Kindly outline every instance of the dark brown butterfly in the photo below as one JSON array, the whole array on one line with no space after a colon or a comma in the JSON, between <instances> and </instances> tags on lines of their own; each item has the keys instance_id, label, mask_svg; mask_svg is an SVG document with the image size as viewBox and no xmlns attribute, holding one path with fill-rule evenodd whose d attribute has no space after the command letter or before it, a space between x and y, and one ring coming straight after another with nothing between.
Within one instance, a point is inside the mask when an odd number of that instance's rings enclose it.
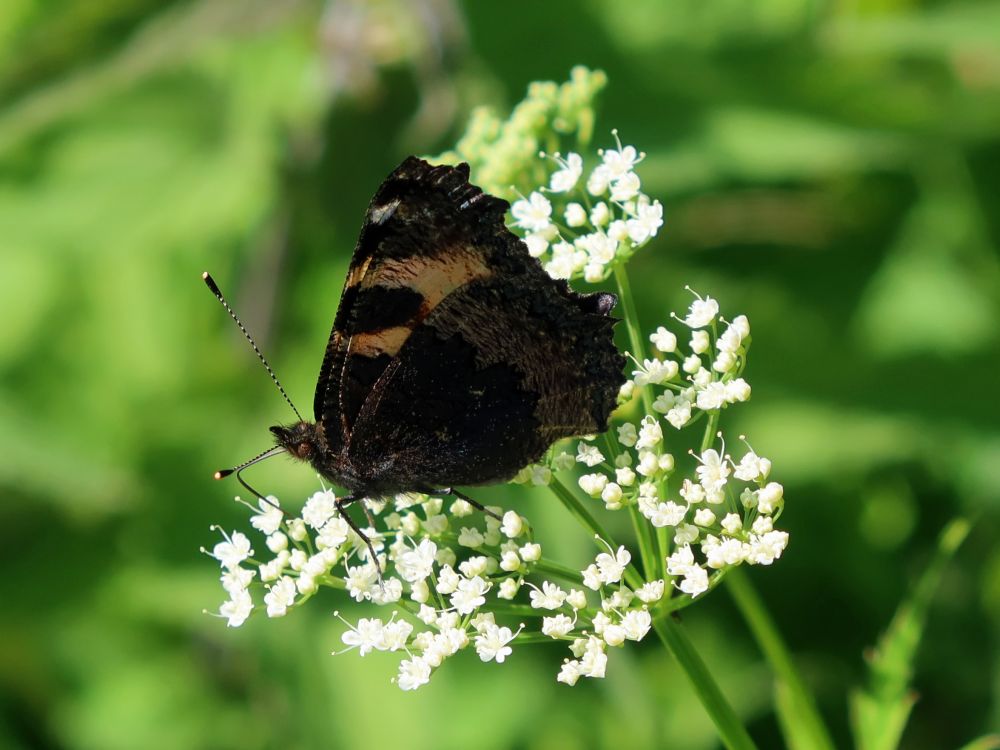
<instances>
[{"instance_id":1,"label":"dark brown butterfly","mask_svg":"<svg viewBox=\"0 0 1000 750\"><path fill-rule=\"evenodd\" d=\"M270 427L278 446L239 467L216 474L220 478L282 451L309 463L323 476L351 493L337 501L341 509L352 501L410 491L455 495L483 508L454 487L504 481L538 458L558 438L604 431L622 383L624 359L613 343L611 310L618 299L611 293L573 293L565 282L552 279L503 221L510 204L468 183L469 165L435 166L410 156L382 183L371 201L352 260L322 365L314 399L315 423L300 419L291 425ZM218 288L206 273L205 280L223 303Z\"/></svg>"}]
</instances>

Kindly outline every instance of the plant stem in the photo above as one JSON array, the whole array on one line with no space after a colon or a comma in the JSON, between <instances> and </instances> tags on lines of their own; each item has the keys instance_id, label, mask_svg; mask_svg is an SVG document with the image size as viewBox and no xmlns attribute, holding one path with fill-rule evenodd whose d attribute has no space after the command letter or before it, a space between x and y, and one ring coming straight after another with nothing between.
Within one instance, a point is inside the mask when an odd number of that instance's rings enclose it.
<instances>
[{"instance_id":1,"label":"plant stem","mask_svg":"<svg viewBox=\"0 0 1000 750\"><path fill-rule=\"evenodd\" d=\"M570 490L557 479L553 478L548 487L577 520L597 538L603 542L598 541L598 546L603 549L605 542L613 548L618 547L609 535ZM635 566L630 564L624 573L629 586L634 589L640 587L644 581Z\"/></svg>"},{"instance_id":2,"label":"plant stem","mask_svg":"<svg viewBox=\"0 0 1000 750\"><path fill-rule=\"evenodd\" d=\"M582 584L583 579L581 573L577 570L553 561L542 559L534 563L534 570L540 572L555 576L576 584Z\"/></svg>"},{"instance_id":3,"label":"plant stem","mask_svg":"<svg viewBox=\"0 0 1000 750\"><path fill-rule=\"evenodd\" d=\"M809 739L805 746L819 750L833 750L834 746L811 693L801 678L791 656L767 610L744 570L736 566L727 573L727 588L779 682L779 688L784 688L787 701L776 701L779 714L787 711L789 715L781 724L795 726Z\"/></svg>"},{"instance_id":4,"label":"plant stem","mask_svg":"<svg viewBox=\"0 0 1000 750\"><path fill-rule=\"evenodd\" d=\"M654 628L661 641L675 658L694 688L702 704L714 723L724 745L731 750L755 750L756 746L699 655L680 624L670 617L654 621Z\"/></svg>"},{"instance_id":5,"label":"plant stem","mask_svg":"<svg viewBox=\"0 0 1000 750\"><path fill-rule=\"evenodd\" d=\"M635 505L630 505L628 509L638 542L646 580L652 580L660 576L660 572L664 565L660 560L663 556L663 552L659 550L650 525ZM624 264L619 264L614 267L614 275L625 316L625 322L633 355L641 362L645 355L638 316ZM645 414L649 414L653 412L648 388L639 388Z\"/></svg>"}]
</instances>

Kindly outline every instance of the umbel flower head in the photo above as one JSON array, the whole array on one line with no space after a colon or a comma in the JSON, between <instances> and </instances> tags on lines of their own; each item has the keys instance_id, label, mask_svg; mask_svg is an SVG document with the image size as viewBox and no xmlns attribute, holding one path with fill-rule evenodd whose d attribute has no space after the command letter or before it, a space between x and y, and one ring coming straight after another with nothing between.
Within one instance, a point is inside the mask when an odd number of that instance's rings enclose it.
<instances>
[{"instance_id":1,"label":"umbel flower head","mask_svg":"<svg viewBox=\"0 0 1000 750\"><path fill-rule=\"evenodd\" d=\"M541 463L523 468L513 482L549 488L595 542L594 556L575 565L549 559L532 526L527 491L517 510L490 507L496 518L476 511L468 502L412 493L366 501L368 545L337 512L335 491L322 487L293 512L272 496L250 505L249 530L226 532L206 554L218 561L225 599L216 614L231 627L240 627L250 616L283 617L318 596L345 626L334 653L388 651L400 656L395 682L403 691L422 687L451 656L469 650L486 663L523 658L521 645L560 640L568 651L555 679L568 685L605 676L611 651L645 639L659 619L700 599L736 565L771 565L784 551L789 536L775 526L784 506L783 487L771 479L771 463L742 438L726 441L718 426L724 411L748 400L752 391L743 376L751 340L746 316L723 319L718 301L695 293L686 313L668 317L646 337L640 337L634 320L626 318L633 343L631 376L622 387L614 425L604 436L555 445ZM567 84L536 84L505 123L490 113L478 112L452 157L471 160L477 180L494 190L497 179L524 191L511 208L511 224L552 277L605 281L658 233L663 223L663 206L643 193L639 172L644 153L614 137L614 148L583 154L593 123L592 98L604 83L603 75L579 68ZM624 542L611 538L598 519L619 511L631 514L637 534ZM539 155L538 143L568 136L577 138L573 150ZM365 613L351 616L350 609L361 602ZM371 604L385 612L371 617Z\"/></svg>"}]
</instances>

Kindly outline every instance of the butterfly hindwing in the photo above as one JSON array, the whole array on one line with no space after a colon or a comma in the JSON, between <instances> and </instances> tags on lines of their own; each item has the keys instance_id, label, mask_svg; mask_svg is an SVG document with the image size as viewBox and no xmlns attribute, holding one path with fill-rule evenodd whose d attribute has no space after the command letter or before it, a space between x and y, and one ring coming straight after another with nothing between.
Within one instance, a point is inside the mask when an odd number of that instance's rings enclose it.
<instances>
[{"instance_id":1,"label":"butterfly hindwing","mask_svg":"<svg viewBox=\"0 0 1000 750\"><path fill-rule=\"evenodd\" d=\"M374 387L355 423L349 450L351 464L368 474L369 483L388 487L473 485L509 478L523 466L538 459L554 439L604 430L621 381L622 358L611 342L612 320L605 315L615 301L612 295L577 295L529 263L523 273L496 276L473 282L449 295L416 329Z\"/></svg>"}]
</instances>

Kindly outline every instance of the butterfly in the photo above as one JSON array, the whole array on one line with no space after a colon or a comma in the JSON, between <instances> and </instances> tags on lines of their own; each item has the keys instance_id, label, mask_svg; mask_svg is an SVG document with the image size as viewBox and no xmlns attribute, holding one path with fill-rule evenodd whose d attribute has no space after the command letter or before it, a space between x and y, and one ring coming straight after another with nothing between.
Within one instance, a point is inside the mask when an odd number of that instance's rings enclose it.
<instances>
[{"instance_id":1,"label":"butterfly","mask_svg":"<svg viewBox=\"0 0 1000 750\"><path fill-rule=\"evenodd\" d=\"M236 468L216 473L218 479L280 452L309 463L321 475L350 494L337 499L338 510L367 543L343 509L352 502L412 491L460 497L485 512L490 512L455 487L510 480L521 468L538 460L556 439L605 431L622 383L624 360L613 341L615 295L602 292L583 294L573 292L565 281L551 278L504 221L510 204L470 184L468 164L434 166L411 155L383 181L371 200L353 256L320 370L313 403L314 419L270 427L277 446ZM209 275L204 280L239 323ZM290 405L290 401L255 344L255 350Z\"/></svg>"}]
</instances>

